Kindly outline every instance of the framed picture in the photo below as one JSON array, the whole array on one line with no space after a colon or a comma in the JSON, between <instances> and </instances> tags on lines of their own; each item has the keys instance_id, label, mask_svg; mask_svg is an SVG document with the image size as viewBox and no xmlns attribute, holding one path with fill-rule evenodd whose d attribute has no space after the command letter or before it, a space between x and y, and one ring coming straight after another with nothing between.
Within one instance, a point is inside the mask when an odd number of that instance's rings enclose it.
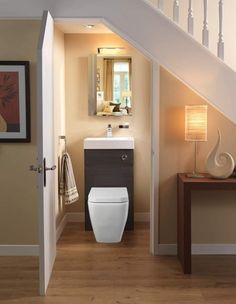
<instances>
[{"instance_id":1,"label":"framed picture","mask_svg":"<svg viewBox=\"0 0 236 304\"><path fill-rule=\"evenodd\" d=\"M29 76L29 61L0 61L0 142L30 142L30 99Z\"/></svg>"}]
</instances>

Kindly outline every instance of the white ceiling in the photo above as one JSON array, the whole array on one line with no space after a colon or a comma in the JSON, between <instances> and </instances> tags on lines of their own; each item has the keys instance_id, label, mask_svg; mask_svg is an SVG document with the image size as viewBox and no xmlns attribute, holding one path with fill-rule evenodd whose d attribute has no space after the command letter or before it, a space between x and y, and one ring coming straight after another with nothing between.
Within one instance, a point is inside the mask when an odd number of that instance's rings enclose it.
<instances>
[{"instance_id":1,"label":"white ceiling","mask_svg":"<svg viewBox=\"0 0 236 304\"><path fill-rule=\"evenodd\" d=\"M69 33L73 34L108 34L113 33L112 31L99 20L93 19L77 19L75 20L56 20L55 23L58 28L63 32L69 34ZM92 28L87 28L86 25L94 25L94 27Z\"/></svg>"}]
</instances>

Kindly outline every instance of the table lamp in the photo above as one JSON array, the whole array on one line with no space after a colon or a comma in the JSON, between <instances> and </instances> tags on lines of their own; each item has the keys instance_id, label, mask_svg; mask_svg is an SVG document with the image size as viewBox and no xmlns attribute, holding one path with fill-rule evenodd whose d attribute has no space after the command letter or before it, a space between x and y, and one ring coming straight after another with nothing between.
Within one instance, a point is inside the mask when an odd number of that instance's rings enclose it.
<instances>
[{"instance_id":1,"label":"table lamp","mask_svg":"<svg viewBox=\"0 0 236 304\"><path fill-rule=\"evenodd\" d=\"M197 142L207 141L207 105L186 105L185 108L185 141L190 141L194 142L195 146L194 151L194 168L192 173L186 175L189 177L196 178L200 178L204 177L203 175L198 173L197 170Z\"/></svg>"},{"instance_id":2,"label":"table lamp","mask_svg":"<svg viewBox=\"0 0 236 304\"><path fill-rule=\"evenodd\" d=\"M125 107L130 107L130 97L132 96L132 92L130 91L123 91L122 93L122 97L125 101Z\"/></svg>"}]
</instances>

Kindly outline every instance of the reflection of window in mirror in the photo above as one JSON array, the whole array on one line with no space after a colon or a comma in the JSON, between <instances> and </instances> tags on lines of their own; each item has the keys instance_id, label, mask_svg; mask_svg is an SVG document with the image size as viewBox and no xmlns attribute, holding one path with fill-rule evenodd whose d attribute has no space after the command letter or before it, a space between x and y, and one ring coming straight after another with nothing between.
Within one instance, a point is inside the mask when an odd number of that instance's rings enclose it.
<instances>
[{"instance_id":1,"label":"reflection of window in mirror","mask_svg":"<svg viewBox=\"0 0 236 304\"><path fill-rule=\"evenodd\" d=\"M125 107L128 100L130 107L130 97L126 96L125 98L124 93L130 91L130 79L129 74L130 68L130 64L129 60L125 61L115 61L113 67L114 71L113 86L113 100Z\"/></svg>"},{"instance_id":2,"label":"reflection of window in mirror","mask_svg":"<svg viewBox=\"0 0 236 304\"><path fill-rule=\"evenodd\" d=\"M122 96L122 92L129 91L131 90L131 76L130 78L131 70L131 59L129 58L114 58L105 58L103 59L104 81L104 94L105 100L112 100L121 103L123 100Z\"/></svg>"},{"instance_id":3,"label":"reflection of window in mirror","mask_svg":"<svg viewBox=\"0 0 236 304\"><path fill-rule=\"evenodd\" d=\"M131 115L131 57L115 57L105 56L107 57L97 56L97 66L100 70L100 92L103 92L104 99L102 102L97 91L97 115ZM111 113L107 113L109 105L110 107ZM104 108L106 109L106 113L104 113Z\"/></svg>"},{"instance_id":4,"label":"reflection of window in mirror","mask_svg":"<svg viewBox=\"0 0 236 304\"><path fill-rule=\"evenodd\" d=\"M89 111L89 115L106 116L112 115L115 116L132 115L132 108L133 104L132 97L132 58L127 56L104 55L106 56L100 55L93 55L89 56L88 66L89 68L89 103L88 107Z\"/></svg>"}]
</instances>

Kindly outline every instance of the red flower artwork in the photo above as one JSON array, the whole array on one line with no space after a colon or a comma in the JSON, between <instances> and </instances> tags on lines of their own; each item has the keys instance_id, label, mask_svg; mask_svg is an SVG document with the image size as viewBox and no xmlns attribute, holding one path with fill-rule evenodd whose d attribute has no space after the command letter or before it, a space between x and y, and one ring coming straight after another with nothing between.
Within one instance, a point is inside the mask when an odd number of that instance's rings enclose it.
<instances>
[{"instance_id":1,"label":"red flower artwork","mask_svg":"<svg viewBox=\"0 0 236 304\"><path fill-rule=\"evenodd\" d=\"M18 72L0 72L0 114L2 118L5 122L7 126L7 132L19 132L20 130L20 124L19 101L19 77Z\"/></svg>"}]
</instances>

